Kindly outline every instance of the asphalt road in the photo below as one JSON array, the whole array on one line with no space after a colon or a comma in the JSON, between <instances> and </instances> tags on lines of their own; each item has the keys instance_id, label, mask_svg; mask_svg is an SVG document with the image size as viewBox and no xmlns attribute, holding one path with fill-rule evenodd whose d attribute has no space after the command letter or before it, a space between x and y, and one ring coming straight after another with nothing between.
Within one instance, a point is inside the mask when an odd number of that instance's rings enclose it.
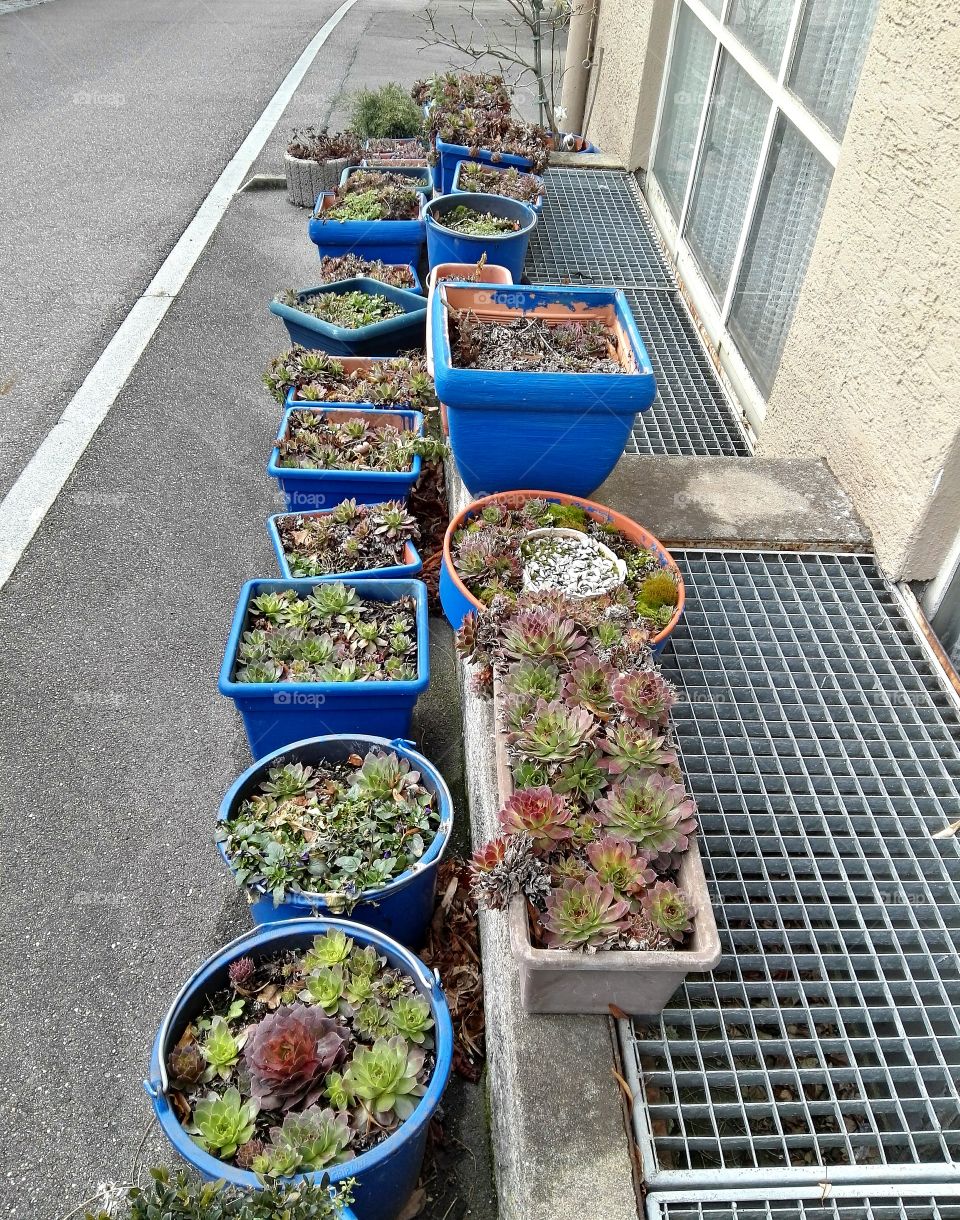
<instances>
[{"instance_id":1,"label":"asphalt road","mask_svg":"<svg viewBox=\"0 0 960 1220\"><path fill-rule=\"evenodd\" d=\"M0 594L0 818L3 885L0 889L0 1116L4 1147L0 1215L25 1220L59 1220L105 1179L128 1179L151 1115L140 1086L158 1021L183 979L218 945L248 925L248 916L212 845L213 820L222 794L250 758L239 721L215 685L236 593L247 578L275 573L263 521L280 503L264 468L279 411L259 382L263 366L287 339L266 303L281 286L309 284L316 254L305 238L305 217L279 190L238 195L13 575ZM225 0L52 0L1 17L4 211L0 460L7 486L68 400L334 2ZM289 121L343 116L342 91L366 80L413 80L444 60L420 52L411 18L419 0L361 0L323 48L258 167L274 172ZM414 735L456 786L459 776L459 721L448 628L437 624L432 656L435 678L418 711ZM479 1088L451 1103L451 1131L471 1147L436 1216L485 1218L494 1212ZM146 1165L168 1158L155 1130L141 1149Z\"/></svg>"}]
</instances>

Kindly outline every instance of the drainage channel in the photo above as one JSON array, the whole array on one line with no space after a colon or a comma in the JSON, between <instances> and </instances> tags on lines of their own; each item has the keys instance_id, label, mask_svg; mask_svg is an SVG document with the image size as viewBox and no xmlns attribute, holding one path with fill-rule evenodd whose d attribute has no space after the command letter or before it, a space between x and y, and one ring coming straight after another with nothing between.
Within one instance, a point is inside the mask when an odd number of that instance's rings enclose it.
<instances>
[{"instance_id":1,"label":"drainage channel","mask_svg":"<svg viewBox=\"0 0 960 1220\"><path fill-rule=\"evenodd\" d=\"M858 1192L849 1189L824 1191L821 1187L796 1189L790 1192L773 1192L745 1191L721 1197L713 1193L698 1195L649 1196L647 1200L647 1220L960 1220L960 1188L942 1186L939 1190L916 1186L884 1188Z\"/></svg>"},{"instance_id":2,"label":"drainage channel","mask_svg":"<svg viewBox=\"0 0 960 1220\"><path fill-rule=\"evenodd\" d=\"M634 1096L633 1120L646 1182L652 1191L801 1185L805 1183L960 1182L960 836L934 837L960 817L960 725L953 696L942 685L898 598L870 556L688 550L674 552L688 588L685 616L663 658L663 667L681 693L675 716L687 780L700 808L704 857L724 954L712 975L691 975L657 1022L619 1022L624 1065ZM696 1210L661 1213L668 1220L699 1216Z\"/></svg>"},{"instance_id":3,"label":"drainage channel","mask_svg":"<svg viewBox=\"0 0 960 1220\"><path fill-rule=\"evenodd\" d=\"M750 456L750 444L739 420L739 411L727 394L683 300L634 175L624 171L552 169L546 172L546 199L541 219L532 236L527 261L528 279L534 283L570 283L621 287L625 290L656 374L658 394L653 406L639 416L625 450L627 455L716 456Z\"/></svg>"}]
</instances>

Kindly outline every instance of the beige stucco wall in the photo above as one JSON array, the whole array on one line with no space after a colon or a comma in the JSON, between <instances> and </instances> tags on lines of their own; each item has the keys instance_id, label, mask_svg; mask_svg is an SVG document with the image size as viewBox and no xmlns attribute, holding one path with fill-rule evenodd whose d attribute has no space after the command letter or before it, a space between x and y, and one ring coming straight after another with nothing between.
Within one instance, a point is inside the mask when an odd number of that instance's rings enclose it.
<instances>
[{"instance_id":1,"label":"beige stucco wall","mask_svg":"<svg viewBox=\"0 0 960 1220\"><path fill-rule=\"evenodd\" d=\"M587 93L588 121L585 134L605 153L619 157L629 169L647 168L669 34L672 0L602 0L595 44L594 71Z\"/></svg>"},{"instance_id":2,"label":"beige stucco wall","mask_svg":"<svg viewBox=\"0 0 960 1220\"><path fill-rule=\"evenodd\" d=\"M873 531L879 559L891 576L925 580L935 575L960 527L960 151L960 27L955 0L880 0L877 20L826 208L759 440L759 455L824 456Z\"/></svg>"}]
</instances>

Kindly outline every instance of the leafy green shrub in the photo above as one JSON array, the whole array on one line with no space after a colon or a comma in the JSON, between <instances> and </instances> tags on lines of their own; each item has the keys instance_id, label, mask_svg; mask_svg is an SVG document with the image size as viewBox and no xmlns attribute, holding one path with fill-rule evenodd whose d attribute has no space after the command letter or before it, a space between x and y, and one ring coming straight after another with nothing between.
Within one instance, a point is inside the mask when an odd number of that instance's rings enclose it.
<instances>
[{"instance_id":1,"label":"leafy green shrub","mask_svg":"<svg viewBox=\"0 0 960 1220\"><path fill-rule=\"evenodd\" d=\"M361 89L354 95L352 108L351 129L361 137L378 139L412 137L420 134L423 126L421 112L405 89L397 82L390 82L375 90Z\"/></svg>"}]
</instances>

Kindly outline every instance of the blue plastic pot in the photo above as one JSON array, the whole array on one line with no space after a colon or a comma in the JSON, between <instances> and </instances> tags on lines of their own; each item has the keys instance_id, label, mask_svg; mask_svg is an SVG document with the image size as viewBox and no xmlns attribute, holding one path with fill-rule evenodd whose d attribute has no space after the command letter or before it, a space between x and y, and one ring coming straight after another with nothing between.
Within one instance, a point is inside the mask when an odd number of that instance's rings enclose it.
<instances>
[{"instance_id":1,"label":"blue plastic pot","mask_svg":"<svg viewBox=\"0 0 960 1220\"><path fill-rule=\"evenodd\" d=\"M462 169L476 163L461 161L456 166L451 187L451 194L474 195L478 193L463 188L460 183ZM538 215L542 212L545 196L544 180L539 175L529 175L537 180L540 192L534 203L529 205ZM499 173L504 172L504 166L489 166Z\"/></svg>"},{"instance_id":2,"label":"blue plastic pot","mask_svg":"<svg viewBox=\"0 0 960 1220\"><path fill-rule=\"evenodd\" d=\"M521 280L530 236L537 223L537 213L533 208L521 202L501 196L482 193L470 193L469 206L480 212L520 222L520 230L500 235L472 236L457 233L443 227L437 220L453 209L465 205L465 194L445 195L435 198L425 208L428 260L430 268L443 263L476 263L485 255L488 262L507 268L515 281Z\"/></svg>"},{"instance_id":3,"label":"blue plastic pot","mask_svg":"<svg viewBox=\"0 0 960 1220\"><path fill-rule=\"evenodd\" d=\"M340 185L345 185L350 177L358 172L379 171L386 172L411 179L411 185L429 198L433 189L433 174L429 166L396 166L387 161L372 160L368 162L364 161L362 165L355 165L347 166L341 174Z\"/></svg>"},{"instance_id":4,"label":"blue plastic pot","mask_svg":"<svg viewBox=\"0 0 960 1220\"><path fill-rule=\"evenodd\" d=\"M285 436L295 412L304 410L330 417L332 422L361 418L373 423L388 424L423 434L423 414L411 411L391 411L355 405L332 407L324 403L301 404L284 411L277 439L267 466L267 474L276 479L284 495L288 511L297 512L331 509L347 498L365 504L381 503L387 500L406 500L421 471L422 460L419 455L414 455L410 470L401 472L352 470L316 470L285 467L279 464L279 443Z\"/></svg>"},{"instance_id":5,"label":"blue plastic pot","mask_svg":"<svg viewBox=\"0 0 960 1220\"><path fill-rule=\"evenodd\" d=\"M530 159L507 153L496 153L486 149L471 150L467 146L447 143L438 136L435 142L437 161L435 168L435 178L439 175L439 188L442 195L450 192L457 163L462 160L473 161L496 166L513 167L525 171L531 171L533 163Z\"/></svg>"},{"instance_id":6,"label":"blue plastic pot","mask_svg":"<svg viewBox=\"0 0 960 1220\"><path fill-rule=\"evenodd\" d=\"M341 295L354 291L383 296L403 309L403 314L352 329L342 327L276 300L270 302L269 311L283 320L292 343L342 356L391 356L423 345L426 325L426 303L421 293L398 288L368 277L356 277L303 290L297 293L298 300L303 301L317 296L330 294Z\"/></svg>"},{"instance_id":7,"label":"blue plastic pot","mask_svg":"<svg viewBox=\"0 0 960 1220\"><path fill-rule=\"evenodd\" d=\"M288 893L283 903L275 904L269 893L249 893L254 921L260 925L317 915L331 915L356 921L382 932L409 947L416 948L423 944L434 909L438 866L448 844L453 824L452 798L442 776L425 757L413 749L409 741L352 735L317 737L291 745L258 761L236 780L220 804L219 821L230 822L244 801L260 787L270 768L295 763L310 765L343 761L351 754L365 755L373 746L394 752L409 761L413 769L420 772L423 784L435 799L442 819L434 840L417 864L382 887L364 892L364 898L347 917L321 894ZM218 848L227 866L234 870L221 843Z\"/></svg>"},{"instance_id":8,"label":"blue plastic pot","mask_svg":"<svg viewBox=\"0 0 960 1220\"><path fill-rule=\"evenodd\" d=\"M404 562L394 565L380 568L329 574L330 579L369 579L414 578L421 572L423 564L418 551L413 542L406 542L404 549ZM279 523L285 516L308 517L322 516L334 510L327 509L307 513L281 514L272 515L267 522L268 531L279 565L281 577L291 579L297 578L290 569L279 532Z\"/></svg>"},{"instance_id":9,"label":"blue plastic pot","mask_svg":"<svg viewBox=\"0 0 960 1220\"><path fill-rule=\"evenodd\" d=\"M323 215L333 204L334 192L326 192L318 198L316 210L308 222L308 236L317 247L320 256L336 256L351 253L370 259L378 259L389 264L417 264L425 237L425 227L422 217L406 220L349 221L325 220Z\"/></svg>"},{"instance_id":10,"label":"blue plastic pot","mask_svg":"<svg viewBox=\"0 0 960 1220\"><path fill-rule=\"evenodd\" d=\"M623 451L638 412L648 409L657 392L653 369L623 292L615 288L513 286L499 289L446 280L432 296L431 335L436 394L446 408L452 449L460 475L471 493L477 496L499 491L537 487L587 496L608 477ZM599 320L612 329L633 370L624 374L508 372L452 367L447 309L470 309L482 317L508 318L536 314L557 322Z\"/></svg>"},{"instance_id":11,"label":"blue plastic pot","mask_svg":"<svg viewBox=\"0 0 960 1220\"><path fill-rule=\"evenodd\" d=\"M149 1079L143 1082L161 1129L177 1153L207 1181L222 1179L247 1190L261 1187L254 1174L226 1164L204 1151L182 1128L167 1094L166 1058L188 1024L203 1012L208 996L227 986L230 963L245 955L257 960L289 950L305 951L317 935L336 930L344 932L361 946L373 945L396 968L406 971L429 1006L435 1023L436 1063L426 1091L410 1118L378 1146L352 1160L323 1170L333 1184L352 1177L357 1179L356 1198L351 1214L358 1220L396 1220L416 1185L423 1161L429 1124L440 1102L450 1074L453 1050L453 1030L445 997L437 981L417 957L378 931L342 920L312 917L254 929L217 951L184 984L161 1023L152 1049ZM323 1173L304 1175L319 1182Z\"/></svg>"},{"instance_id":12,"label":"blue plastic pot","mask_svg":"<svg viewBox=\"0 0 960 1220\"><path fill-rule=\"evenodd\" d=\"M234 681L238 646L247 622L249 601L263 593L294 589L302 596L332 578L272 580L262 579L249 581L243 586L235 612L218 681L218 690L233 701L241 714L253 758L260 758L295 742L332 734L369 734L390 739L408 737L414 705L429 683L429 635L426 586L418 580L385 579L356 581L352 576L342 583L355 588L364 599L390 603L404 596L414 597L416 607L418 678L408 681L367 681L332 683L304 683L300 682L250 683Z\"/></svg>"}]
</instances>

